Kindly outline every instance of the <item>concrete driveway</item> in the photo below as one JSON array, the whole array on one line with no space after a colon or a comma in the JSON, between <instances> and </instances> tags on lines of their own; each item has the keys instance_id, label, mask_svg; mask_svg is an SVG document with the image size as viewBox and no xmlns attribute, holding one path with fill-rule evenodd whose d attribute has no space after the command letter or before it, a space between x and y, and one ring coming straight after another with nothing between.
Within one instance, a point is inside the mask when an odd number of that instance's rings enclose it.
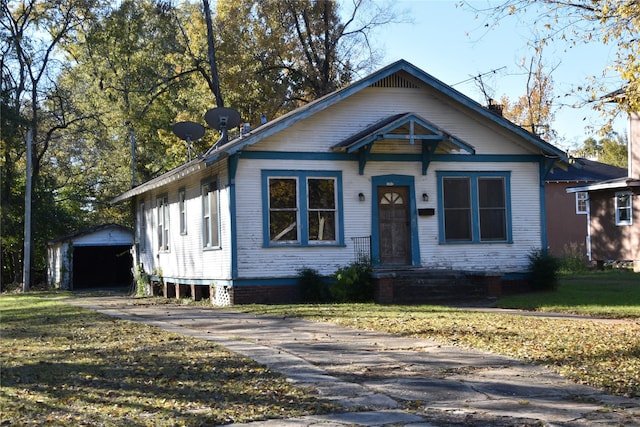
<instances>
[{"instance_id":1,"label":"concrete driveway","mask_svg":"<svg viewBox=\"0 0 640 427\"><path fill-rule=\"evenodd\" d=\"M344 412L285 420L274 420L245 424L251 426L506 426L640 426L640 399L610 396L590 387L574 384L545 368L526 364L503 356L446 345L427 339L414 339L380 333L365 332L324 323L309 322L301 319L260 316L232 310L214 310L191 306L169 305L137 305L128 297L84 297L69 302L118 318L150 324L166 330L217 343L232 351L251 358L284 375L295 384L315 389L321 398L335 402L344 407Z\"/></svg>"}]
</instances>

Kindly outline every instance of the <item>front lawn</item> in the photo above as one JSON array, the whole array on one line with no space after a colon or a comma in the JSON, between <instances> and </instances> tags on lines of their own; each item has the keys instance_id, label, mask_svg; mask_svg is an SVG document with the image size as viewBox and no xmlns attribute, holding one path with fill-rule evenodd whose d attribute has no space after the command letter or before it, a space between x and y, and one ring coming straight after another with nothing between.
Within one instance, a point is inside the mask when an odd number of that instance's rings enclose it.
<instances>
[{"instance_id":1,"label":"front lawn","mask_svg":"<svg viewBox=\"0 0 640 427\"><path fill-rule=\"evenodd\" d=\"M65 294L33 292L28 294L4 295L0 298L0 425L42 425L65 426L91 425L108 426L197 426L249 421L258 419L289 417L330 411L331 407L318 400L306 390L294 387L282 376L249 359L241 357L207 341L192 339L142 324L118 320L70 305L55 299Z\"/></svg>"},{"instance_id":2,"label":"front lawn","mask_svg":"<svg viewBox=\"0 0 640 427\"><path fill-rule=\"evenodd\" d=\"M505 308L515 308L547 312L561 312L615 318L640 318L640 274L624 271L607 271L590 273L578 275L561 275L558 290L550 292L542 292L506 297L498 301L497 306Z\"/></svg>"}]
</instances>

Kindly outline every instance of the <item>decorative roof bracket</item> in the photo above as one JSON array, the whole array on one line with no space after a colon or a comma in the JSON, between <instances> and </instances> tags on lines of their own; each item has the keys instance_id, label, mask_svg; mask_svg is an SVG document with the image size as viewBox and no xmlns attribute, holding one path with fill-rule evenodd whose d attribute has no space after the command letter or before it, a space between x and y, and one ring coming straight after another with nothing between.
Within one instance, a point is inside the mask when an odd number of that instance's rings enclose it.
<instances>
[{"instance_id":1,"label":"decorative roof bracket","mask_svg":"<svg viewBox=\"0 0 640 427\"><path fill-rule=\"evenodd\" d=\"M373 145L374 144L370 143L360 148L358 152L359 164L359 174L362 175L364 174L365 164L366 166L367 159L372 149Z\"/></svg>"},{"instance_id":2,"label":"decorative roof bracket","mask_svg":"<svg viewBox=\"0 0 640 427\"><path fill-rule=\"evenodd\" d=\"M422 175L426 175L430 163L432 159L436 149L440 141L438 140L422 140Z\"/></svg>"}]
</instances>

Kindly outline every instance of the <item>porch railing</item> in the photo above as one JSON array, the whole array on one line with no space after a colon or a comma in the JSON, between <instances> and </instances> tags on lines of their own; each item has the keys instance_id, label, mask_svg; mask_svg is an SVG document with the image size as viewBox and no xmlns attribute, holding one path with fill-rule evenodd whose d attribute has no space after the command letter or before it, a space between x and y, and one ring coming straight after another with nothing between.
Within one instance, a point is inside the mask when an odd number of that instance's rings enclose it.
<instances>
[{"instance_id":1,"label":"porch railing","mask_svg":"<svg viewBox=\"0 0 640 427\"><path fill-rule=\"evenodd\" d=\"M360 263L371 263L371 236L365 236L363 237L352 237L354 252L354 261Z\"/></svg>"}]
</instances>

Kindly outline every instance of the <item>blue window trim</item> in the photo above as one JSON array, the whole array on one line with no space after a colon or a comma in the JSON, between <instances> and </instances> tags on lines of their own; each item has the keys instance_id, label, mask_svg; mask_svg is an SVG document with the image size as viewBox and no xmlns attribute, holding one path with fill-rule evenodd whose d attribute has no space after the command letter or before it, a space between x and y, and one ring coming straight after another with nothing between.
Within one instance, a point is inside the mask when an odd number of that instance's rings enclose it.
<instances>
[{"instance_id":1,"label":"blue window trim","mask_svg":"<svg viewBox=\"0 0 640 427\"><path fill-rule=\"evenodd\" d=\"M510 171L505 171L501 172L493 171L486 172L482 171L478 172L456 171L436 171L437 178L438 202L439 207L438 211L439 241L440 244L454 245L465 244L498 244L513 243L512 236L512 221ZM459 241L451 242L445 240L444 215L444 203L443 180L446 177L467 177L470 179L472 227L472 241ZM506 226L507 239L498 241L480 241L480 234L479 212L478 191L478 178L483 178L486 177L499 177L504 178L505 182Z\"/></svg>"},{"instance_id":2,"label":"blue window trim","mask_svg":"<svg viewBox=\"0 0 640 427\"><path fill-rule=\"evenodd\" d=\"M201 243L201 247L203 251L222 250L221 235L220 204L220 196L219 181L217 175L200 180L200 202L201 204L200 213L202 221L202 225L200 233ZM210 185L213 184L213 192L215 193L216 201L216 210L217 220L215 225L217 228L217 233L218 241L216 245L205 246L204 243L205 239L204 232L204 195L201 189L206 185Z\"/></svg>"},{"instance_id":3,"label":"blue window trim","mask_svg":"<svg viewBox=\"0 0 640 427\"><path fill-rule=\"evenodd\" d=\"M263 247L301 246L308 247L344 246L343 201L342 171L327 171L321 170L317 171L297 170L262 170L262 199L263 221ZM269 178L296 178L298 182L298 192L297 196L299 205L299 241L295 242L274 243L270 240L269 231L269 186L268 182ZM309 242L308 237L308 223L307 191L306 180L311 177L323 177L336 179L336 226L337 240L330 242Z\"/></svg>"}]
</instances>

